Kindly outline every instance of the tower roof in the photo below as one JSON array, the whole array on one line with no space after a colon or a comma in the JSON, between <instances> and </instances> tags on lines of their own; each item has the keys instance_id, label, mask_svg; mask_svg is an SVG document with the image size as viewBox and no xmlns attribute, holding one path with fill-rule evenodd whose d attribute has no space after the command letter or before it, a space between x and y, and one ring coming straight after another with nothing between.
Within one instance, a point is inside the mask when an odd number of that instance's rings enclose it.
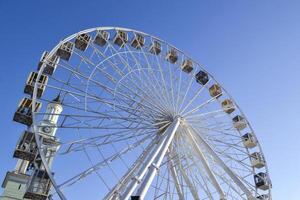
<instances>
[{"instance_id":1,"label":"tower roof","mask_svg":"<svg viewBox=\"0 0 300 200\"><path fill-rule=\"evenodd\" d=\"M60 94L58 94L57 97L52 100L52 102L58 103L61 104Z\"/></svg>"}]
</instances>

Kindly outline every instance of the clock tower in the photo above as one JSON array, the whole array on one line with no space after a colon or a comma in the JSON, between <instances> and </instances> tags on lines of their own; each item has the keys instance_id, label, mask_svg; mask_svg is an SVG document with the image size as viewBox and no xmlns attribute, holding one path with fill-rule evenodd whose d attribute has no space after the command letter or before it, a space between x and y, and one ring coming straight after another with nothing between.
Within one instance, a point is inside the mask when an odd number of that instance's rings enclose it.
<instances>
[{"instance_id":1,"label":"clock tower","mask_svg":"<svg viewBox=\"0 0 300 200\"><path fill-rule=\"evenodd\" d=\"M0 200L14 200L41 199L46 199L51 185L50 181L42 165L38 164L32 165L34 163L40 162L35 159L38 155L37 147L34 134L32 131L32 127L28 127L28 131L25 131L21 137L14 153L14 157L18 159L15 170L7 173L2 185L4 189L3 196L0 195ZM45 149L48 166L51 167L54 157L59 147L59 143L55 136L57 129L57 123L60 115L63 110L60 98L60 94L48 104L44 116L38 127L38 132L42 138L42 149ZM27 170L33 166L35 166L35 170Z\"/></svg>"}]
</instances>

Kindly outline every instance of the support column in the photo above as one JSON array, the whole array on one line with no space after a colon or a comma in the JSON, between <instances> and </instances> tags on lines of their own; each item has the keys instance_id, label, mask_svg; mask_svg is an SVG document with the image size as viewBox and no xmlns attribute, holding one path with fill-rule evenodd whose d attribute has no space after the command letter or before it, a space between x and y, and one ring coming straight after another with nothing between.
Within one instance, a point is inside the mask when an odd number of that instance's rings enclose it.
<instances>
[{"instance_id":1,"label":"support column","mask_svg":"<svg viewBox=\"0 0 300 200\"><path fill-rule=\"evenodd\" d=\"M130 179L134 174L134 172L138 170L149 154L150 153L157 142L157 138L158 139L161 137L156 137L145 149L135 162L133 166L128 171L121 179L117 185L102 199L107 200L114 200L118 199L119 195L125 186L129 183Z\"/></svg>"},{"instance_id":2,"label":"support column","mask_svg":"<svg viewBox=\"0 0 300 200\"><path fill-rule=\"evenodd\" d=\"M180 162L179 165L179 170L183 177L185 182L187 185L194 199L195 200L200 200L198 193L193 184L190 180L185 171L183 168L182 164Z\"/></svg>"},{"instance_id":3,"label":"support column","mask_svg":"<svg viewBox=\"0 0 300 200\"><path fill-rule=\"evenodd\" d=\"M140 183L143 178L149 169L150 172L150 165L153 164L156 159L159 155L163 155L161 153L162 148L163 150L164 148L166 153L167 147L166 149L167 144L171 142L180 123L180 119L176 118L163 134L163 136L159 142L156 147L151 153L151 154L146 161L142 166L138 172L135 177L131 178L133 179L131 183L122 196L121 199L126 200L130 198L134 191Z\"/></svg>"},{"instance_id":4,"label":"support column","mask_svg":"<svg viewBox=\"0 0 300 200\"><path fill-rule=\"evenodd\" d=\"M146 177L144 179L137 192L136 198L137 197L141 200L143 200L156 174L171 143L179 126L180 122L180 118L176 118L170 126L165 133L167 136L166 141L165 141L163 146L157 157L155 158L155 162L152 163L150 167L149 165L149 170Z\"/></svg>"},{"instance_id":5,"label":"support column","mask_svg":"<svg viewBox=\"0 0 300 200\"><path fill-rule=\"evenodd\" d=\"M179 199L180 200L184 200L184 196L183 189L180 184L178 177L178 174L175 168L175 164L172 157L174 157L174 154L171 153L172 150L169 150L168 155L167 153L169 161L168 164L169 169L171 173L171 175L174 181L176 189Z\"/></svg>"},{"instance_id":6,"label":"support column","mask_svg":"<svg viewBox=\"0 0 300 200\"><path fill-rule=\"evenodd\" d=\"M220 197L220 199L225 199L225 196L223 191L215 176L215 175L211 170L209 165L202 151L198 145L193 135L189 129L187 127L187 133L189 144L190 142L193 147L193 148L197 154L205 170L209 177L212 182L212 183L218 192Z\"/></svg>"},{"instance_id":7,"label":"support column","mask_svg":"<svg viewBox=\"0 0 300 200\"><path fill-rule=\"evenodd\" d=\"M195 139L199 140L214 159L223 169L230 177L234 182L246 195L249 200L254 200L256 199L249 190L243 183L235 173L229 168L217 154L212 148L204 139L201 135L202 134L197 134L197 133L191 126L187 125L186 125L189 135L193 136L192 135L193 132L195 136L197 137L193 139L195 140Z\"/></svg>"}]
</instances>

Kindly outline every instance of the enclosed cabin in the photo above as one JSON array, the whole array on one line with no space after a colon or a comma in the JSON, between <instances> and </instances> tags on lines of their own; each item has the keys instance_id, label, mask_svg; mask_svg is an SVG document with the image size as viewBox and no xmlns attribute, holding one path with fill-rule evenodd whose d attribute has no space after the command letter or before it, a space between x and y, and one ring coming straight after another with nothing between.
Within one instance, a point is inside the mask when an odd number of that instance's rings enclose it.
<instances>
[{"instance_id":1,"label":"enclosed cabin","mask_svg":"<svg viewBox=\"0 0 300 200\"><path fill-rule=\"evenodd\" d=\"M109 39L109 32L101 30L98 30L95 38L93 42L95 43L93 44L96 44L102 47L106 45L106 44Z\"/></svg>"},{"instance_id":2,"label":"enclosed cabin","mask_svg":"<svg viewBox=\"0 0 300 200\"><path fill-rule=\"evenodd\" d=\"M222 95L222 91L221 87L217 84L213 84L209 89L210 96L214 98L218 98Z\"/></svg>"},{"instance_id":3,"label":"enclosed cabin","mask_svg":"<svg viewBox=\"0 0 300 200\"><path fill-rule=\"evenodd\" d=\"M36 158L37 152L37 146L34 133L28 131L24 131L24 132L18 142L13 156L14 158L18 158L23 160L32 161Z\"/></svg>"},{"instance_id":4,"label":"enclosed cabin","mask_svg":"<svg viewBox=\"0 0 300 200\"><path fill-rule=\"evenodd\" d=\"M269 178L267 174L263 172L261 172L259 173L254 175L254 179L256 187L257 188L258 188L262 190L267 190L271 187L271 183Z\"/></svg>"},{"instance_id":5,"label":"enclosed cabin","mask_svg":"<svg viewBox=\"0 0 300 200\"><path fill-rule=\"evenodd\" d=\"M234 128L235 128L240 131L241 130L242 130L247 127L247 123L245 119L241 116L239 115L237 115L232 119Z\"/></svg>"},{"instance_id":6,"label":"enclosed cabin","mask_svg":"<svg viewBox=\"0 0 300 200\"><path fill-rule=\"evenodd\" d=\"M221 103L222 107L222 108L224 111L225 112L228 114L230 114L235 111L235 107L232 101L233 100L227 99L225 100Z\"/></svg>"},{"instance_id":7,"label":"enclosed cabin","mask_svg":"<svg viewBox=\"0 0 300 200\"><path fill-rule=\"evenodd\" d=\"M36 169L32 175L30 181L29 181L27 189L25 193L24 198L36 200L46 200L48 197L51 186L51 182L49 177L46 171L45 170L37 169Z\"/></svg>"},{"instance_id":8,"label":"enclosed cabin","mask_svg":"<svg viewBox=\"0 0 300 200\"><path fill-rule=\"evenodd\" d=\"M157 41L153 41L153 42L150 47L150 51L149 49L150 53L151 53L155 55L161 54L160 53L162 50L161 44Z\"/></svg>"},{"instance_id":9,"label":"enclosed cabin","mask_svg":"<svg viewBox=\"0 0 300 200\"><path fill-rule=\"evenodd\" d=\"M269 198L269 196L265 194L261 195L260 195L256 197L257 199L258 200L268 200Z\"/></svg>"},{"instance_id":10,"label":"enclosed cabin","mask_svg":"<svg viewBox=\"0 0 300 200\"><path fill-rule=\"evenodd\" d=\"M176 61L178 60L178 53L176 49L172 48L168 51L168 52L166 56L167 61L168 61L173 64L177 62Z\"/></svg>"},{"instance_id":11,"label":"enclosed cabin","mask_svg":"<svg viewBox=\"0 0 300 200\"><path fill-rule=\"evenodd\" d=\"M145 43L145 39L143 35L139 34L135 34L135 36L132 41L131 44L131 46L137 49L141 49L144 45Z\"/></svg>"},{"instance_id":12,"label":"enclosed cabin","mask_svg":"<svg viewBox=\"0 0 300 200\"><path fill-rule=\"evenodd\" d=\"M36 81L37 83L38 73L36 72L31 72L28 77L26 83L24 90L24 93L31 95L33 95L34 88ZM45 75L41 74L41 76L39 78L37 86L38 86L37 91L37 98L41 98L41 97L44 92L48 81L48 77Z\"/></svg>"},{"instance_id":13,"label":"enclosed cabin","mask_svg":"<svg viewBox=\"0 0 300 200\"><path fill-rule=\"evenodd\" d=\"M190 73L193 69L193 63L191 59L188 59L184 60L184 61L181 66L182 71L187 72L185 73Z\"/></svg>"},{"instance_id":14,"label":"enclosed cabin","mask_svg":"<svg viewBox=\"0 0 300 200\"><path fill-rule=\"evenodd\" d=\"M252 166L256 168L261 168L265 166L265 160L263 156L262 157L261 153L257 152L255 152L251 154L251 158L250 156Z\"/></svg>"},{"instance_id":15,"label":"enclosed cabin","mask_svg":"<svg viewBox=\"0 0 300 200\"><path fill-rule=\"evenodd\" d=\"M255 134L250 133L246 133L246 134L242 136L243 143L245 147L249 148L253 148L253 147L257 146L257 140L255 136L253 135Z\"/></svg>"},{"instance_id":16,"label":"enclosed cabin","mask_svg":"<svg viewBox=\"0 0 300 200\"><path fill-rule=\"evenodd\" d=\"M43 64L47 65L44 68L42 73L46 75L47 75L51 76L54 72L59 62L59 57L55 55L52 56L48 58L49 53L46 50L42 55L40 61L38 65L38 69L39 71Z\"/></svg>"},{"instance_id":17,"label":"enclosed cabin","mask_svg":"<svg viewBox=\"0 0 300 200\"><path fill-rule=\"evenodd\" d=\"M17 109L14 115L13 120L22 124L24 124L28 126L31 126L33 122L32 117L32 100L28 98L24 97L19 104ZM36 101L35 104L35 108L34 112L38 112L39 111L41 107L41 103Z\"/></svg>"},{"instance_id":18,"label":"enclosed cabin","mask_svg":"<svg viewBox=\"0 0 300 200\"><path fill-rule=\"evenodd\" d=\"M75 48L76 48L82 51L85 51L87 48L91 39L91 35L90 37L87 33L82 33L84 34L80 34L76 36L75 43Z\"/></svg>"},{"instance_id":19,"label":"enclosed cabin","mask_svg":"<svg viewBox=\"0 0 300 200\"><path fill-rule=\"evenodd\" d=\"M195 76L196 80L196 82L201 84L204 85L209 81L209 77L207 73L203 71L199 71Z\"/></svg>"},{"instance_id":20,"label":"enclosed cabin","mask_svg":"<svg viewBox=\"0 0 300 200\"><path fill-rule=\"evenodd\" d=\"M69 41L66 42L60 45L61 46L57 49L56 54L59 57L64 60L69 61L70 58L73 52L74 47L74 43L73 43Z\"/></svg>"},{"instance_id":21,"label":"enclosed cabin","mask_svg":"<svg viewBox=\"0 0 300 200\"><path fill-rule=\"evenodd\" d=\"M124 47L125 45L128 41L128 36L127 32L119 30L118 29L113 40L113 43L121 47Z\"/></svg>"}]
</instances>

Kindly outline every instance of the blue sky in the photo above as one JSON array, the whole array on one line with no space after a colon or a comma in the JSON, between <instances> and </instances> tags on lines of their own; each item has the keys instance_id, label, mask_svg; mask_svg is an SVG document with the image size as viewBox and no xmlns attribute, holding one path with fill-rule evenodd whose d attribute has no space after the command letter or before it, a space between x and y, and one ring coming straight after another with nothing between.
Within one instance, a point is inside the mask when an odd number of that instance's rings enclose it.
<instances>
[{"instance_id":1,"label":"blue sky","mask_svg":"<svg viewBox=\"0 0 300 200\"><path fill-rule=\"evenodd\" d=\"M71 34L86 28L101 26L118 26L131 28L143 31L159 37L173 44L204 65L230 93L235 99L246 114L260 141L267 159L273 184L273 193L274 199L284 199L295 200L299 198L300 162L299 156L300 148L299 119L300 105L300 67L300 1L292 0L209 0L173 1L154 0L150 1L141 0L123 1L119 0L101 1L97 0L85 1L64 1L58 0L46 1L8 1L0 0L1 48L0 52L1 61L0 86L1 96L0 100L1 108L0 177L3 177L7 170L13 169L15 161L12 157L13 150L17 140L24 127L12 122L13 113L21 97L25 80L29 72L36 69L37 63L42 52L50 49L61 39Z\"/></svg>"}]
</instances>

